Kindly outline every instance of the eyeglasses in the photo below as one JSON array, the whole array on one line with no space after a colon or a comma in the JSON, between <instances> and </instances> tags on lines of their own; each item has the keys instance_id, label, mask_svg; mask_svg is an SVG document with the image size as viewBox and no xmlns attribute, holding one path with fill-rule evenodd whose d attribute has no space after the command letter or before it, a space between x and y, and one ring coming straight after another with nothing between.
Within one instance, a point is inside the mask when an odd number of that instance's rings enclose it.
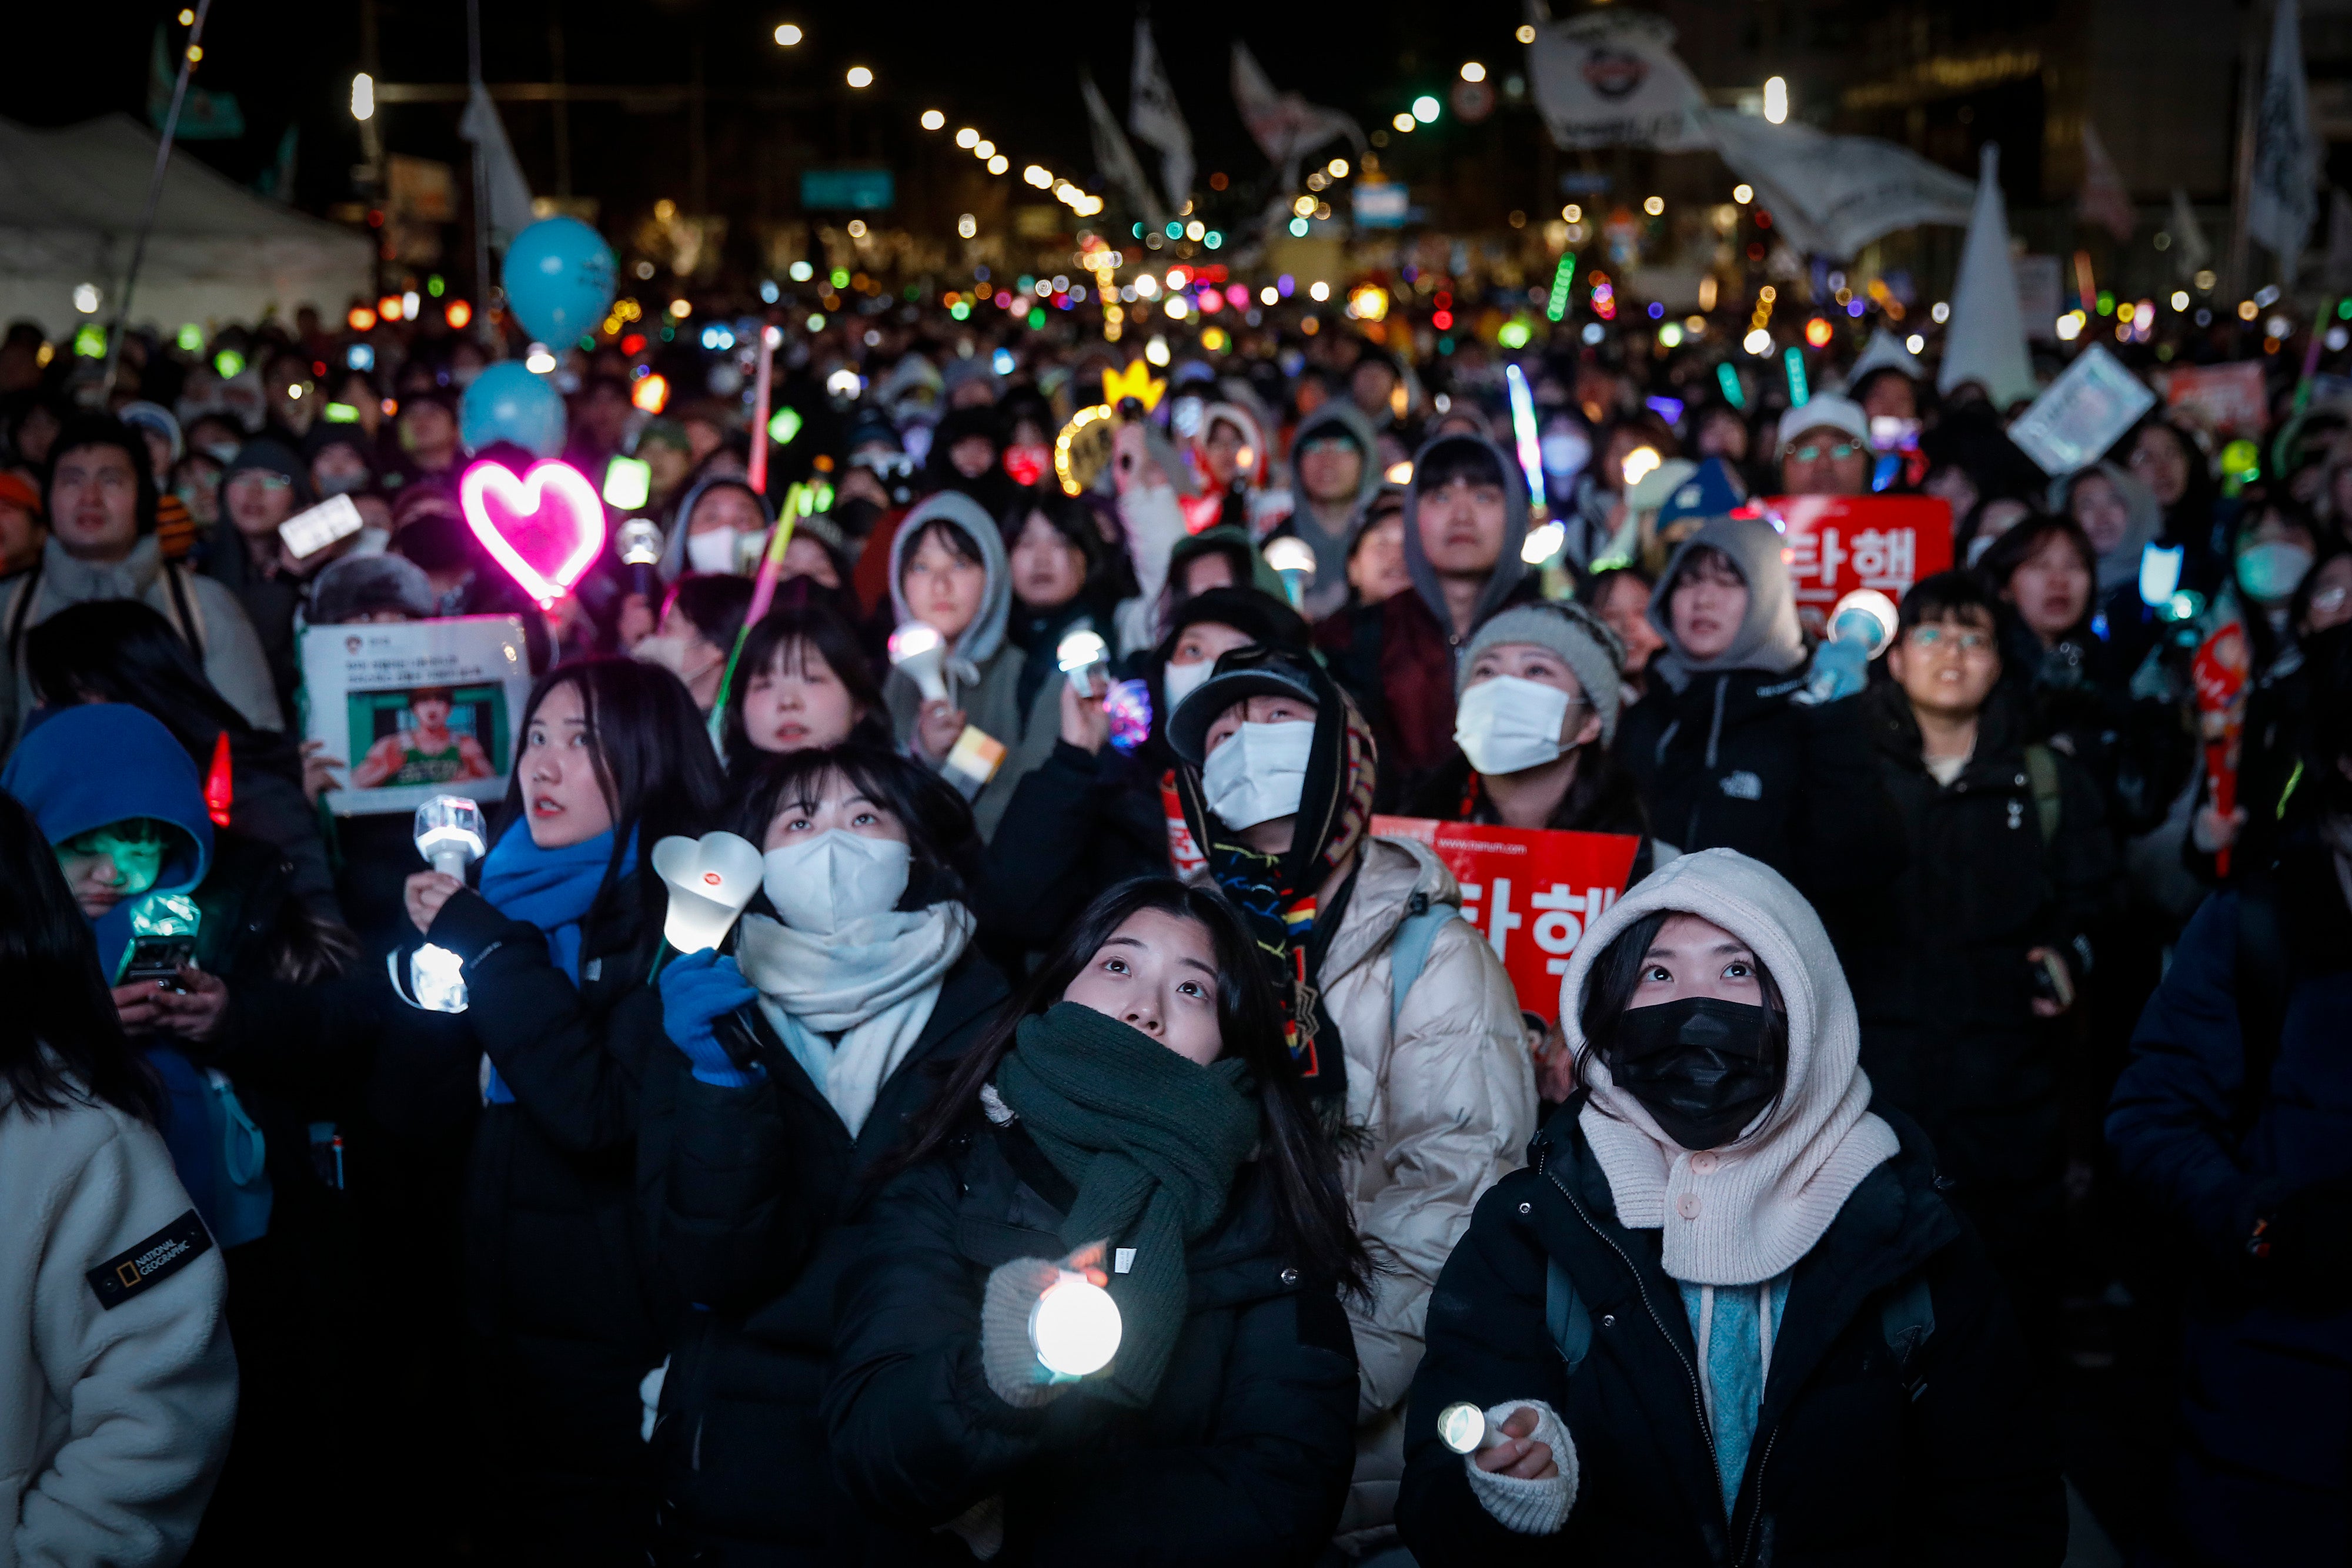
<instances>
[{"instance_id":1,"label":"eyeglasses","mask_svg":"<svg viewBox=\"0 0 2352 1568\"><path fill-rule=\"evenodd\" d=\"M1846 441L1832 445L1825 446L1816 444L1784 448L1784 456L1806 463L1818 462L1825 456L1832 460L1842 460L1862 452L1864 448L1860 442Z\"/></svg>"},{"instance_id":2,"label":"eyeglasses","mask_svg":"<svg viewBox=\"0 0 2352 1568\"><path fill-rule=\"evenodd\" d=\"M237 481L257 484L264 490L273 492L283 491L290 488L292 480L287 476L264 471L248 469L241 472L235 476Z\"/></svg>"},{"instance_id":3,"label":"eyeglasses","mask_svg":"<svg viewBox=\"0 0 2352 1568\"><path fill-rule=\"evenodd\" d=\"M1973 630L1952 631L1937 625L1923 623L1913 627L1906 639L1908 643L1922 650L1944 650L1969 655L1991 652L1993 645L1991 636L1984 632Z\"/></svg>"}]
</instances>

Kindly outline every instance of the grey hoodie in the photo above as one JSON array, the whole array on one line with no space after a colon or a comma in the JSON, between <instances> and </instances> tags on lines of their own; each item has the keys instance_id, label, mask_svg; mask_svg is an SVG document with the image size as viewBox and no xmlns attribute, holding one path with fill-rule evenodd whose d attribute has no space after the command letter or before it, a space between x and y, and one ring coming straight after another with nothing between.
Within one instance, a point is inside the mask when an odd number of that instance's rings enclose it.
<instances>
[{"instance_id":1,"label":"grey hoodie","mask_svg":"<svg viewBox=\"0 0 2352 1568\"><path fill-rule=\"evenodd\" d=\"M971 624L960 634L950 653L950 663L976 671L996 653L1005 638L1011 594L1008 561L1000 528L978 502L959 491L943 490L921 501L910 511L892 538L889 563L889 589L896 624L914 619L901 583L907 554L916 538L935 519L944 519L969 538L980 553L985 574L982 602ZM962 677L976 681L977 674Z\"/></svg>"},{"instance_id":2,"label":"grey hoodie","mask_svg":"<svg viewBox=\"0 0 2352 1568\"><path fill-rule=\"evenodd\" d=\"M776 517L772 503L751 488L747 479L734 475L709 476L693 484L679 499L657 569L665 581L673 581L691 570L687 557L687 540L695 507L705 495L715 489L731 487L740 489L752 497L771 528Z\"/></svg>"},{"instance_id":3,"label":"grey hoodie","mask_svg":"<svg viewBox=\"0 0 2352 1568\"><path fill-rule=\"evenodd\" d=\"M1503 479L1505 523L1500 556L1478 602L1472 622L1472 631L1504 605L1529 570L1520 555L1530 519L1529 496L1517 460L1496 443L1465 433L1439 436L1423 445L1413 458L1414 479L1405 495L1403 515L1403 549L1408 572L1419 596L1451 639L1454 630L1435 569L1427 559L1418 527L1418 507L1422 492L1420 476L1430 459L1444 448L1462 444L1482 449L1494 457ZM1466 643L1466 634L1456 642L1457 649Z\"/></svg>"},{"instance_id":4,"label":"grey hoodie","mask_svg":"<svg viewBox=\"0 0 2352 1568\"><path fill-rule=\"evenodd\" d=\"M2152 490L2120 465L2103 460L2085 469L2053 481L2047 499L2051 511L2070 516L2073 489L2088 475L2095 473L2108 479L2126 506L2128 519L2124 538L2113 549L2097 555L2095 577L2099 596L2126 582L2137 582L2143 549L2160 537L2163 526L2163 507Z\"/></svg>"},{"instance_id":5,"label":"grey hoodie","mask_svg":"<svg viewBox=\"0 0 2352 1568\"><path fill-rule=\"evenodd\" d=\"M1318 590L1328 591L1337 584L1340 601L1346 595L1346 561L1353 520L1381 483L1375 434L1366 420L1343 398L1334 398L1301 419L1291 438L1291 488L1295 505L1287 530L1309 544L1317 554L1315 580ZM1323 518L1311 514L1310 502L1297 473L1297 455L1309 439L1340 434L1357 444L1363 455L1356 495L1349 504L1345 520L1328 531Z\"/></svg>"},{"instance_id":6,"label":"grey hoodie","mask_svg":"<svg viewBox=\"0 0 2352 1568\"><path fill-rule=\"evenodd\" d=\"M1779 531L1764 519L1724 517L1709 519L1677 549L1662 575L1646 614L1668 647L1653 659L1652 666L1676 692L1685 688L1695 675L1738 670L1758 670L1772 675L1789 673L1805 664L1808 655ZM1715 659L1696 662L1684 652L1671 626L1671 598L1675 581L1694 551L1711 548L1728 557L1749 590L1746 615L1729 647Z\"/></svg>"}]
</instances>

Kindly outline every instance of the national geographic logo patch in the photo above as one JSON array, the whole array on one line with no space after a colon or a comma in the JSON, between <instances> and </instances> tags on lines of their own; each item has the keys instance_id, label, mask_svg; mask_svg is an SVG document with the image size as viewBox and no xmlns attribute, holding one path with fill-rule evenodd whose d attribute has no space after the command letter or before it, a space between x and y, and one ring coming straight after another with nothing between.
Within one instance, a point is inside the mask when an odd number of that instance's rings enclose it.
<instances>
[{"instance_id":1,"label":"national geographic logo patch","mask_svg":"<svg viewBox=\"0 0 2352 1568\"><path fill-rule=\"evenodd\" d=\"M193 1207L165 1228L86 1273L104 1310L110 1311L176 1271L211 1248L213 1241L196 1212Z\"/></svg>"}]
</instances>

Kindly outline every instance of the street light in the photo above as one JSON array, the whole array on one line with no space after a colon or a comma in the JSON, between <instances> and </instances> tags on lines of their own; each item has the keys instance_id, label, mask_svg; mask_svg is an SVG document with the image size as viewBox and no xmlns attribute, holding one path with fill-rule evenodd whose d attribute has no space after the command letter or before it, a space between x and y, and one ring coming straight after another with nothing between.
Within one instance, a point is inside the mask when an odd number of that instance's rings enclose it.
<instances>
[{"instance_id":1,"label":"street light","mask_svg":"<svg viewBox=\"0 0 2352 1568\"><path fill-rule=\"evenodd\" d=\"M362 122L371 119L375 111L375 85L371 75L363 72L354 75L352 81L350 99L351 112L354 120Z\"/></svg>"},{"instance_id":2,"label":"street light","mask_svg":"<svg viewBox=\"0 0 2352 1568\"><path fill-rule=\"evenodd\" d=\"M925 131L938 131L944 126L945 117L941 111L935 110L929 110L923 112L920 118L920 124Z\"/></svg>"},{"instance_id":3,"label":"street light","mask_svg":"<svg viewBox=\"0 0 2352 1568\"><path fill-rule=\"evenodd\" d=\"M800 26L788 23L778 26L775 29L773 36L775 43L781 47L791 47L802 43L804 34Z\"/></svg>"},{"instance_id":4,"label":"street light","mask_svg":"<svg viewBox=\"0 0 2352 1568\"><path fill-rule=\"evenodd\" d=\"M1462 79L1466 82L1476 83L1483 82L1486 75L1486 69L1481 62L1473 60L1465 63L1461 66L1459 73Z\"/></svg>"},{"instance_id":5,"label":"street light","mask_svg":"<svg viewBox=\"0 0 2352 1568\"><path fill-rule=\"evenodd\" d=\"M849 88L861 89L870 85L874 79L874 72L864 65L851 67L846 73L845 79Z\"/></svg>"},{"instance_id":6,"label":"street light","mask_svg":"<svg viewBox=\"0 0 2352 1568\"><path fill-rule=\"evenodd\" d=\"M1412 109L1412 117L1423 124L1433 123L1439 116L1440 107L1438 100L1432 95L1423 95L1414 99Z\"/></svg>"}]
</instances>

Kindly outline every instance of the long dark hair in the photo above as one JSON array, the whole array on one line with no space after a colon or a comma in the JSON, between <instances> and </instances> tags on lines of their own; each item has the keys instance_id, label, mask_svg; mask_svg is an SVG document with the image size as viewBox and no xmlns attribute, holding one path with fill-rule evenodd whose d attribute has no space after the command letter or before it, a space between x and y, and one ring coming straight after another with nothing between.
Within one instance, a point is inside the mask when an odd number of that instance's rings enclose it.
<instances>
[{"instance_id":1,"label":"long dark hair","mask_svg":"<svg viewBox=\"0 0 2352 1568\"><path fill-rule=\"evenodd\" d=\"M1579 1018L1584 1040L1577 1059L1578 1078L1582 1081L1585 1057L1595 1054L1613 1071L1618 1060L1619 1025L1637 990L1647 953L1670 918L1680 911L1657 910L1632 923L1605 947L1590 970ZM1773 1104L1785 1091L1788 1053L1788 1024L1785 999L1769 969L1759 957L1754 961L1767 1020L1762 1043L1763 1054L1780 1082Z\"/></svg>"},{"instance_id":2,"label":"long dark hair","mask_svg":"<svg viewBox=\"0 0 2352 1568\"><path fill-rule=\"evenodd\" d=\"M633 834L638 840L637 891L640 910L657 915L666 905L663 884L652 863L652 848L660 838L675 835L699 836L718 816L723 789L717 759L689 693L674 674L651 664L625 657L597 656L567 662L551 670L532 686L518 727L517 760L499 818L497 838L513 831L527 831L521 743L544 699L559 686L569 685L580 694L592 766L614 824L613 854L595 902L600 910L617 891L621 867Z\"/></svg>"},{"instance_id":3,"label":"long dark hair","mask_svg":"<svg viewBox=\"0 0 2352 1568\"><path fill-rule=\"evenodd\" d=\"M979 870L982 850L971 809L961 794L932 771L887 747L852 742L832 748L809 748L769 757L737 785L726 815L730 829L756 845L764 844L768 826L782 809L813 799L828 776L839 775L866 798L890 811L907 831L911 856L908 888L898 907L915 911L946 900L963 900ZM760 907L767 908L764 893L755 895Z\"/></svg>"},{"instance_id":4,"label":"long dark hair","mask_svg":"<svg viewBox=\"0 0 2352 1568\"><path fill-rule=\"evenodd\" d=\"M803 663L812 649L840 680L861 716L852 727L851 738L887 747L891 744L887 703L871 664L847 622L829 607L813 603L802 607L775 609L752 626L743 646L727 697L722 730L725 762L730 773L758 766L770 755L750 742L744 716L749 689L755 676L781 656L788 668Z\"/></svg>"},{"instance_id":5,"label":"long dark hair","mask_svg":"<svg viewBox=\"0 0 2352 1568\"><path fill-rule=\"evenodd\" d=\"M979 1041L960 1061L930 1105L917 1118L905 1152L889 1163L882 1176L914 1166L942 1149L971 1114L981 1088L992 1082L1023 1020L1049 1009L1117 930L1135 915L1150 910L1199 924L1207 932L1217 971L1217 1015L1224 1056L1239 1056L1248 1066L1260 1110L1260 1155L1272 1178L1276 1218L1285 1244L1313 1272L1357 1293L1367 1289L1373 1264L1354 1228L1339 1175L1337 1155L1295 1074L1282 1032L1280 1011L1257 948L1241 918L1221 894L1164 876L1141 876L1102 893L1083 911Z\"/></svg>"},{"instance_id":6,"label":"long dark hair","mask_svg":"<svg viewBox=\"0 0 2352 1568\"><path fill-rule=\"evenodd\" d=\"M17 800L0 793L0 992L11 999L0 1015L0 1078L18 1105L44 1111L62 1110L70 1103L104 1103L151 1122L156 1113L154 1094L121 1029L99 962L92 929L73 899L49 843Z\"/></svg>"}]
</instances>

